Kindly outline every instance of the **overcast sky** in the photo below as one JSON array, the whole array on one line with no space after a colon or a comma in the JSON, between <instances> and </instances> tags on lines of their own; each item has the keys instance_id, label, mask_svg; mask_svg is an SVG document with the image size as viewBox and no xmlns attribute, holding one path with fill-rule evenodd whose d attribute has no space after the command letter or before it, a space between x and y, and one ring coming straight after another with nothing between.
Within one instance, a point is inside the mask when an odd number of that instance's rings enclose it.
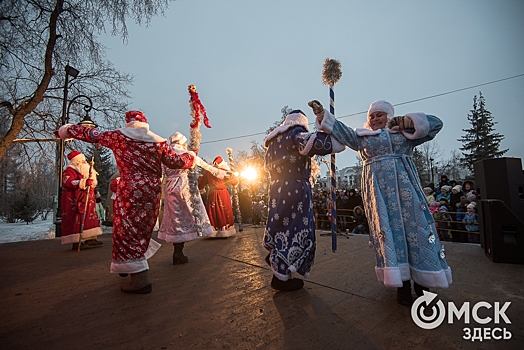
<instances>
[{"instance_id":1,"label":"overcast sky","mask_svg":"<svg viewBox=\"0 0 524 350\"><path fill-rule=\"evenodd\" d=\"M524 39L524 0L454 0L422 1L274 0L256 1L234 0L179 0L171 4L165 16L154 18L149 28L129 25L129 40L125 46L119 37L101 37L108 50L108 57L119 69L135 76L130 108L143 111L148 118L152 131L166 138L177 130L189 136L189 113L187 85L194 84L207 111L212 129L202 128L201 156L211 161L217 154L227 159L226 147L231 147L236 152L249 149L252 140L262 144L265 130L281 117L281 110L285 105L305 112L311 123L314 116L306 103L312 99L319 99L325 106L329 106L329 90L322 82L323 61L327 57L339 60L342 66L342 78L335 87L336 116L350 127L361 127L365 121L365 112L373 100L384 99L395 105L395 115L419 111L438 116L444 121L444 128L435 138L447 158L462 145L456 140L465 134L462 129L471 127L466 117L473 105L473 97L481 91L496 122L495 129L506 137L500 148L508 148L507 157L524 158ZM348 149L337 157L337 168L356 164L356 153ZM466 88L519 75L518 77L470 89ZM425 100L402 104L417 99Z\"/></svg>"}]
</instances>

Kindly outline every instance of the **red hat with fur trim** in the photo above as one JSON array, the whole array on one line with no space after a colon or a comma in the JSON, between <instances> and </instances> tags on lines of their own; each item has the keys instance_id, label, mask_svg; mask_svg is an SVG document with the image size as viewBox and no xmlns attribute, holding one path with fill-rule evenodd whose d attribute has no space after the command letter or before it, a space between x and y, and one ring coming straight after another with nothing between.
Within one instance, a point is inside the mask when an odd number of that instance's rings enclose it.
<instances>
[{"instance_id":1,"label":"red hat with fur trim","mask_svg":"<svg viewBox=\"0 0 524 350\"><path fill-rule=\"evenodd\" d=\"M67 155L67 157L70 161L72 160L79 155L83 154L82 153L76 150L75 150L71 152Z\"/></svg>"},{"instance_id":2,"label":"red hat with fur trim","mask_svg":"<svg viewBox=\"0 0 524 350\"><path fill-rule=\"evenodd\" d=\"M225 171L230 171L230 169L228 165L223 159L221 156L217 156L213 161L213 165L219 168L220 169L227 170Z\"/></svg>"},{"instance_id":3,"label":"red hat with fur trim","mask_svg":"<svg viewBox=\"0 0 524 350\"><path fill-rule=\"evenodd\" d=\"M126 114L126 123L129 123L133 121L137 121L145 123L147 123L147 120L143 113L139 111L133 110L132 111L128 111Z\"/></svg>"}]
</instances>

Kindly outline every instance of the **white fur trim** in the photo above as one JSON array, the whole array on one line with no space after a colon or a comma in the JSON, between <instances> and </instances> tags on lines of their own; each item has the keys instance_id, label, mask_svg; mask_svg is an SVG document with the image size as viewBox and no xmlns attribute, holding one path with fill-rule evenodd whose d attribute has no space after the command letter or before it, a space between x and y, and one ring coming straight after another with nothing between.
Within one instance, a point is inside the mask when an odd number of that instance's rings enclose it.
<instances>
[{"instance_id":1,"label":"white fur trim","mask_svg":"<svg viewBox=\"0 0 524 350\"><path fill-rule=\"evenodd\" d=\"M166 139L159 136L149 130L149 124L143 122L135 121L127 123L125 127L118 129L123 134L128 137L135 140L143 142L152 142L150 143L166 142Z\"/></svg>"},{"instance_id":2,"label":"white fur trim","mask_svg":"<svg viewBox=\"0 0 524 350\"><path fill-rule=\"evenodd\" d=\"M147 249L144 255L146 259L148 259L152 257L162 246L162 245L151 238Z\"/></svg>"},{"instance_id":3,"label":"white fur trim","mask_svg":"<svg viewBox=\"0 0 524 350\"><path fill-rule=\"evenodd\" d=\"M281 125L277 127L270 132L266 138L263 143L263 144L266 149L269 145L269 141L270 141L274 138L280 134L285 132L294 127L298 126L300 124L295 124L293 125ZM307 126L305 130L308 130Z\"/></svg>"},{"instance_id":4,"label":"white fur trim","mask_svg":"<svg viewBox=\"0 0 524 350\"><path fill-rule=\"evenodd\" d=\"M317 129L326 133L331 134L334 125L336 120L334 116L327 110L324 110L324 115L322 116L317 116L315 123L316 123L316 127Z\"/></svg>"},{"instance_id":5,"label":"white fur trim","mask_svg":"<svg viewBox=\"0 0 524 350\"><path fill-rule=\"evenodd\" d=\"M181 145L187 142L187 138L181 133L179 132L175 132L174 134L170 136L169 140L171 144L177 144Z\"/></svg>"},{"instance_id":6,"label":"white fur trim","mask_svg":"<svg viewBox=\"0 0 524 350\"><path fill-rule=\"evenodd\" d=\"M216 174L213 174L219 179L224 179L226 177L227 173L226 171L221 169L216 169L218 170Z\"/></svg>"},{"instance_id":7,"label":"white fur trim","mask_svg":"<svg viewBox=\"0 0 524 350\"><path fill-rule=\"evenodd\" d=\"M224 228L220 230L212 232L214 233L210 235L208 236L210 237L217 237L219 238L228 237L232 236L236 234L236 230L234 225L232 226L231 226L227 229Z\"/></svg>"},{"instance_id":8,"label":"white fur trim","mask_svg":"<svg viewBox=\"0 0 524 350\"><path fill-rule=\"evenodd\" d=\"M412 140L421 138L427 136L429 132L430 128L429 121L427 117L424 113L419 112L415 113L409 113L404 116L409 117L413 122L415 131L413 133L403 130L402 133L405 137Z\"/></svg>"},{"instance_id":9,"label":"white fur trim","mask_svg":"<svg viewBox=\"0 0 524 350\"><path fill-rule=\"evenodd\" d=\"M275 137L279 134L283 133L292 128L299 125L303 127L308 131L309 131L308 121L307 116L301 113L295 113L297 112L287 115L283 123L279 126L272 130L268 135L264 141L263 145L267 148L269 141Z\"/></svg>"},{"instance_id":10,"label":"white fur trim","mask_svg":"<svg viewBox=\"0 0 524 350\"><path fill-rule=\"evenodd\" d=\"M284 126L292 125L291 126L297 125L301 125L303 126L309 131L308 123L308 119L304 114L298 113L292 113L287 115L284 121L281 125Z\"/></svg>"},{"instance_id":11,"label":"white fur trim","mask_svg":"<svg viewBox=\"0 0 524 350\"><path fill-rule=\"evenodd\" d=\"M399 267L387 267L381 268L375 267L377 279L387 287L402 287L403 281L412 280L425 287L432 288L448 288L452 281L451 269L449 267L445 270L435 271L424 271L415 269L409 266L406 262L405 264L400 264Z\"/></svg>"},{"instance_id":12,"label":"white fur trim","mask_svg":"<svg viewBox=\"0 0 524 350\"><path fill-rule=\"evenodd\" d=\"M110 267L110 273L125 273L132 274L142 272L148 270L149 268L146 258L145 257L138 260L125 262L118 262L112 261Z\"/></svg>"},{"instance_id":13,"label":"white fur trim","mask_svg":"<svg viewBox=\"0 0 524 350\"><path fill-rule=\"evenodd\" d=\"M411 276L413 280L420 285L425 287L432 288L448 288L452 281L452 277L451 270L448 266L448 269L444 270L436 271L423 271L411 268Z\"/></svg>"},{"instance_id":14,"label":"white fur trim","mask_svg":"<svg viewBox=\"0 0 524 350\"><path fill-rule=\"evenodd\" d=\"M383 283L387 287L403 287L403 281L411 280L410 273L410 269L409 264L405 263L400 265L397 267L382 267L384 268L375 267L376 276L379 281Z\"/></svg>"},{"instance_id":15,"label":"white fur trim","mask_svg":"<svg viewBox=\"0 0 524 350\"><path fill-rule=\"evenodd\" d=\"M69 135L68 128L73 124L65 124L58 129L58 133L60 138L63 139L71 138L70 133Z\"/></svg>"},{"instance_id":16,"label":"white fur trim","mask_svg":"<svg viewBox=\"0 0 524 350\"><path fill-rule=\"evenodd\" d=\"M337 139L332 136L331 137L332 145L333 145L332 149L332 153L339 153L345 150L346 146L338 141Z\"/></svg>"},{"instance_id":17,"label":"white fur trim","mask_svg":"<svg viewBox=\"0 0 524 350\"><path fill-rule=\"evenodd\" d=\"M373 129L361 128L356 128L355 131L358 137L359 136L370 136L377 135L381 133L382 129L372 130Z\"/></svg>"},{"instance_id":18,"label":"white fur trim","mask_svg":"<svg viewBox=\"0 0 524 350\"><path fill-rule=\"evenodd\" d=\"M97 237L103 233L101 228L100 227L96 227L91 229L85 230L82 233L82 242L86 241L87 240L92 239ZM77 233L61 237L61 243L62 245L67 244L78 243L80 239L80 234L78 233Z\"/></svg>"}]
</instances>

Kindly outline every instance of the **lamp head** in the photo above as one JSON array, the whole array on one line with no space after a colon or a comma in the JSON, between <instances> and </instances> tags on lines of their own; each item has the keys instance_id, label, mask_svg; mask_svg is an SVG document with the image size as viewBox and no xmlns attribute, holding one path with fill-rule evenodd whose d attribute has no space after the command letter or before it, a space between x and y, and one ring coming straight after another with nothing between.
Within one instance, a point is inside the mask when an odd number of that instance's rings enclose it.
<instances>
[{"instance_id":1,"label":"lamp head","mask_svg":"<svg viewBox=\"0 0 524 350\"><path fill-rule=\"evenodd\" d=\"M84 127L95 128L99 126L90 118L88 113L86 111L86 114L82 121L81 121L77 124Z\"/></svg>"},{"instance_id":2,"label":"lamp head","mask_svg":"<svg viewBox=\"0 0 524 350\"><path fill-rule=\"evenodd\" d=\"M79 70L75 69L75 68L68 65L66 65L65 68L66 74L75 78L78 76L79 72Z\"/></svg>"}]
</instances>

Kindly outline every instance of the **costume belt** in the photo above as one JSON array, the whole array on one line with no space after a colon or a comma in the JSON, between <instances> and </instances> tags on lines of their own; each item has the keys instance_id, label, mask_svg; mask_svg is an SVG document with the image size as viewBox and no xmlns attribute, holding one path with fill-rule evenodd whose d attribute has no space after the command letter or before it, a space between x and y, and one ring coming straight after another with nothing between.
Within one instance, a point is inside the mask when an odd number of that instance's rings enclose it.
<instances>
[{"instance_id":1,"label":"costume belt","mask_svg":"<svg viewBox=\"0 0 524 350\"><path fill-rule=\"evenodd\" d=\"M386 160L402 159L404 162L412 157L404 154L388 154L386 155L376 156L370 159L363 161L363 166L367 166L379 161Z\"/></svg>"}]
</instances>

